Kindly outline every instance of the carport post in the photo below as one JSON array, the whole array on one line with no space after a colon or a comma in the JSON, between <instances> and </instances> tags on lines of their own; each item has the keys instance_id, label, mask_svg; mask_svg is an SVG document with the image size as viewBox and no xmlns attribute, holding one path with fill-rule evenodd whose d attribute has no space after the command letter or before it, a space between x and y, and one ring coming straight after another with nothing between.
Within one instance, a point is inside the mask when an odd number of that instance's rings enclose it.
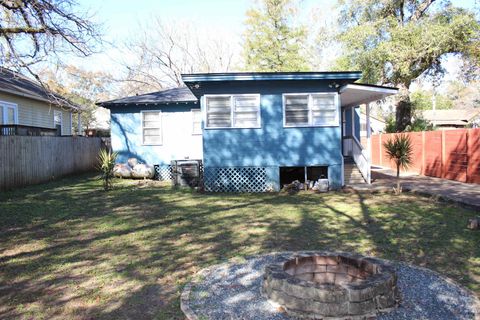
<instances>
[{"instance_id":1,"label":"carport post","mask_svg":"<svg viewBox=\"0 0 480 320\"><path fill-rule=\"evenodd\" d=\"M367 141L367 158L368 164L367 183L370 184L371 182L371 133L370 118L370 114L371 102L370 102L366 104L366 121Z\"/></svg>"}]
</instances>

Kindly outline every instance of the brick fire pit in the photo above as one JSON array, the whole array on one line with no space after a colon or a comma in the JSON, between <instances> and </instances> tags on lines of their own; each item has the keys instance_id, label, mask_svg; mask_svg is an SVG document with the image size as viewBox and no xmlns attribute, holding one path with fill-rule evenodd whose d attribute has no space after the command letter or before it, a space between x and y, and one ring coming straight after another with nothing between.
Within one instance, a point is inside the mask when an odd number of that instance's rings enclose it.
<instances>
[{"instance_id":1,"label":"brick fire pit","mask_svg":"<svg viewBox=\"0 0 480 320\"><path fill-rule=\"evenodd\" d=\"M375 316L378 312L390 310L396 306L399 298L399 294L396 286L397 278L393 268L381 261L374 259L346 253L320 253L316 254L295 256L283 263L268 265L265 269L262 291L265 296L283 306L288 314L297 317L328 319L344 318L355 319L363 319Z\"/></svg>"}]
</instances>

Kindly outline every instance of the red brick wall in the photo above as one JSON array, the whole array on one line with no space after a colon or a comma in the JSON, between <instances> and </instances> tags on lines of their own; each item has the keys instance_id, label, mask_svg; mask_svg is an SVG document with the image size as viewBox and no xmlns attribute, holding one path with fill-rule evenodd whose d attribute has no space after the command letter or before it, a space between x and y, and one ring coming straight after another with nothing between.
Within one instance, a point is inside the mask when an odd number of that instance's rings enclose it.
<instances>
[{"instance_id":1,"label":"red brick wall","mask_svg":"<svg viewBox=\"0 0 480 320\"><path fill-rule=\"evenodd\" d=\"M480 183L480 129L462 129L458 130L451 130L407 133L411 139L413 147L413 165L407 170L425 175L472 183ZM378 165L395 169L394 163L390 161L384 152L383 143L392 138L396 134L381 134L372 136L372 152L371 156L373 165Z\"/></svg>"}]
</instances>

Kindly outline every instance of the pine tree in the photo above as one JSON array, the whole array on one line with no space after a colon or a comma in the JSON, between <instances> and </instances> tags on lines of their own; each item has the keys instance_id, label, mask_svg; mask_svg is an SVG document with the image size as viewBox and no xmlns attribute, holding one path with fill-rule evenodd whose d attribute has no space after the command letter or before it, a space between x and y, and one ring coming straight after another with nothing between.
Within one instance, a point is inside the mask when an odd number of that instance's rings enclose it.
<instances>
[{"instance_id":1,"label":"pine tree","mask_svg":"<svg viewBox=\"0 0 480 320\"><path fill-rule=\"evenodd\" d=\"M306 27L295 25L294 21L296 8L291 0L262 0L260 6L247 11L246 30L244 34L244 42L243 46L244 50L245 69L249 71L271 72L288 71L306 71L309 69L304 48L306 37Z\"/></svg>"}]
</instances>

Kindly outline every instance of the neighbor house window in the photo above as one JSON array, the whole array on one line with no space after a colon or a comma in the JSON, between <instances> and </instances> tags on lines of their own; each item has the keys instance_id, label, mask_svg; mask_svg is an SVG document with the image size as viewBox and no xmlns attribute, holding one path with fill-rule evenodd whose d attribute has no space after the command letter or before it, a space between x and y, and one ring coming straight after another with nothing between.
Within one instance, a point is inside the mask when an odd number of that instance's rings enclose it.
<instances>
[{"instance_id":1,"label":"neighbor house window","mask_svg":"<svg viewBox=\"0 0 480 320\"><path fill-rule=\"evenodd\" d=\"M142 143L145 145L161 145L162 143L161 116L161 111L142 111Z\"/></svg>"},{"instance_id":2,"label":"neighbor house window","mask_svg":"<svg viewBox=\"0 0 480 320\"><path fill-rule=\"evenodd\" d=\"M256 128L260 127L260 96L256 94L248 94L244 95L233 95L211 96L206 96L206 128Z\"/></svg>"},{"instance_id":3,"label":"neighbor house window","mask_svg":"<svg viewBox=\"0 0 480 320\"><path fill-rule=\"evenodd\" d=\"M56 130L57 128L57 135L61 135L62 133L62 112L57 110L54 110L53 117L54 115L54 126Z\"/></svg>"},{"instance_id":4,"label":"neighbor house window","mask_svg":"<svg viewBox=\"0 0 480 320\"><path fill-rule=\"evenodd\" d=\"M338 98L336 93L320 93L316 94L284 94L284 122L285 126L295 127L296 126L339 126L337 100Z\"/></svg>"},{"instance_id":5,"label":"neighbor house window","mask_svg":"<svg viewBox=\"0 0 480 320\"><path fill-rule=\"evenodd\" d=\"M202 119L201 110L199 109L193 109L191 110L192 120L192 134L195 135L201 135L202 133L202 126L201 128L202 123Z\"/></svg>"},{"instance_id":6,"label":"neighbor house window","mask_svg":"<svg viewBox=\"0 0 480 320\"><path fill-rule=\"evenodd\" d=\"M16 104L9 103L0 101L0 125L3 124L17 124L18 121L17 106Z\"/></svg>"}]
</instances>

